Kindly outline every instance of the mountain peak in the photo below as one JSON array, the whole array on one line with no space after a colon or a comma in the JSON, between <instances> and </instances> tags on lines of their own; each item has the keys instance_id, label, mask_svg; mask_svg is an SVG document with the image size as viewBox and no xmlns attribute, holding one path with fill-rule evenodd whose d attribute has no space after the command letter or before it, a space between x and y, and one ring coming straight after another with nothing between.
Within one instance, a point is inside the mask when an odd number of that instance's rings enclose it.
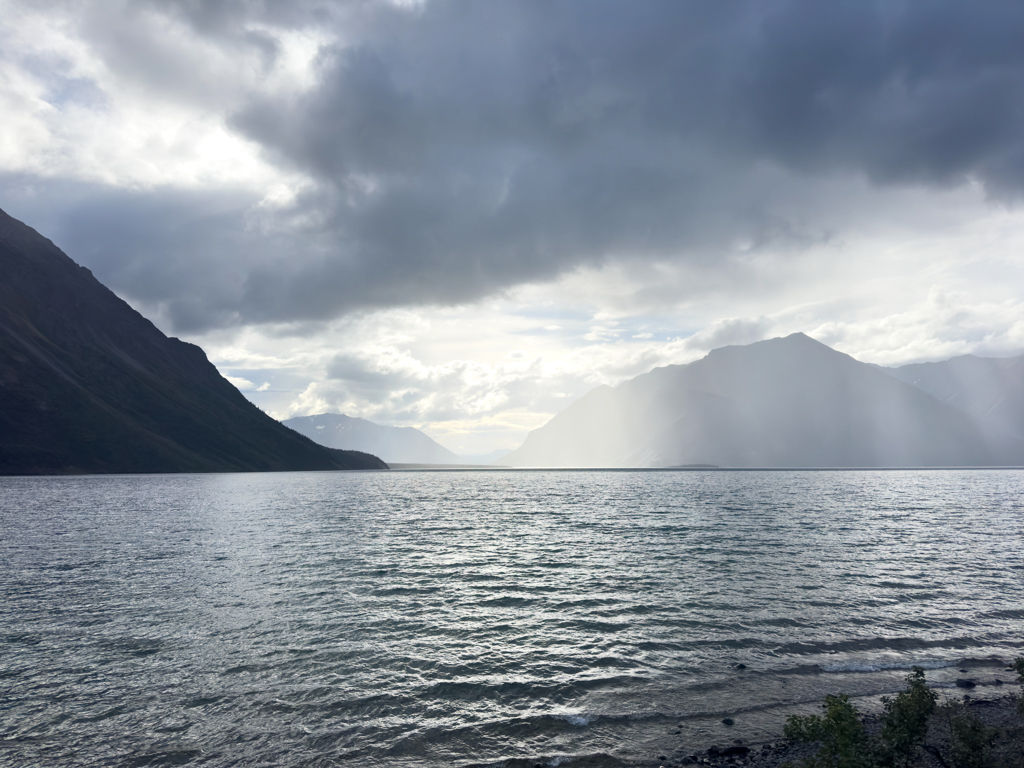
<instances>
[{"instance_id":1,"label":"mountain peak","mask_svg":"<svg viewBox=\"0 0 1024 768\"><path fill-rule=\"evenodd\" d=\"M877 367L861 363L801 333L745 345L723 347L692 363L660 369L657 376L641 375L610 391L592 391L529 435L521 448L503 460L514 466L673 466L706 464L739 467L967 466L1020 463L1024 458L1024 441L993 443L967 414L945 404L923 391L899 381Z\"/></svg>"}]
</instances>

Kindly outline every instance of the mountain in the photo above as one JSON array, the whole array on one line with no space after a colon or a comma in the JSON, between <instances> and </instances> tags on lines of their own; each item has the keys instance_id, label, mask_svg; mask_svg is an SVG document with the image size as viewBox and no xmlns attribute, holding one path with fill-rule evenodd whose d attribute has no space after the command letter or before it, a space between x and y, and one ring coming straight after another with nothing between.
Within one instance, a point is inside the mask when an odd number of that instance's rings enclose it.
<instances>
[{"instance_id":1,"label":"mountain","mask_svg":"<svg viewBox=\"0 0 1024 768\"><path fill-rule=\"evenodd\" d=\"M165 335L40 234L0 210L0 474L188 472L386 468L374 455L329 450L286 428L253 405L216 370L199 347Z\"/></svg>"},{"instance_id":2,"label":"mountain","mask_svg":"<svg viewBox=\"0 0 1024 768\"><path fill-rule=\"evenodd\" d=\"M497 449L486 454L470 455L459 455L460 463L468 465L483 465L502 464L504 457L511 453L511 449Z\"/></svg>"},{"instance_id":3,"label":"mountain","mask_svg":"<svg viewBox=\"0 0 1024 768\"><path fill-rule=\"evenodd\" d=\"M921 389L939 400L972 416L990 434L1008 434L1024 440L1024 356L1005 358L981 358L971 355L964 355L940 362L912 364L886 370L890 375Z\"/></svg>"},{"instance_id":4,"label":"mountain","mask_svg":"<svg viewBox=\"0 0 1024 768\"><path fill-rule=\"evenodd\" d=\"M502 460L512 466L673 466L701 464L736 467L981 466L1024 463L1024 440L992 439L972 417L876 367L859 362L800 333L745 346L724 347L693 363L656 369L613 388L599 386L540 428L530 433L522 446Z\"/></svg>"},{"instance_id":5,"label":"mountain","mask_svg":"<svg viewBox=\"0 0 1024 768\"><path fill-rule=\"evenodd\" d=\"M499 449L483 455L459 455L445 448L421 431L410 427L391 427L379 425L364 419L338 414L320 414L315 416L295 417L284 421L283 424L323 445L335 448L355 449L372 453L393 464L485 465L496 463L511 451L505 449Z\"/></svg>"},{"instance_id":6,"label":"mountain","mask_svg":"<svg viewBox=\"0 0 1024 768\"><path fill-rule=\"evenodd\" d=\"M377 455L389 463L442 464L463 464L461 457L442 446L421 431L411 427L392 427L379 425L364 419L329 413L284 420L283 424L322 445L334 448L364 451Z\"/></svg>"}]
</instances>

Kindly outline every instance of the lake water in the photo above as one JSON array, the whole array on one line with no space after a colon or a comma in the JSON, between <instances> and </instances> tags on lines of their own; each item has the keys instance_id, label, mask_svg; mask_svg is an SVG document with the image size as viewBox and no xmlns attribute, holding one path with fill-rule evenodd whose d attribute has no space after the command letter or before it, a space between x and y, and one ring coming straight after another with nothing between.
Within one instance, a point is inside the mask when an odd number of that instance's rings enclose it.
<instances>
[{"instance_id":1,"label":"lake water","mask_svg":"<svg viewBox=\"0 0 1024 768\"><path fill-rule=\"evenodd\" d=\"M910 665L921 664L938 687L968 675L984 685L1013 681L1005 662L1024 652L1024 471L942 471L738 472L549 471L316 473L0 479L0 765L431 766L649 763L718 743L775 737L787 713L813 710L825 694L843 691L867 698L898 689Z\"/></svg>"}]
</instances>

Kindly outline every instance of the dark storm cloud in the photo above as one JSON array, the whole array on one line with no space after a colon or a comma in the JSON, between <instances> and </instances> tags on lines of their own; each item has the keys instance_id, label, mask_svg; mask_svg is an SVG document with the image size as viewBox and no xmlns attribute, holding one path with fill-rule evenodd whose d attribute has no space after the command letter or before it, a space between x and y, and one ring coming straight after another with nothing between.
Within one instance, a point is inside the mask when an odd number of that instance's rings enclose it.
<instances>
[{"instance_id":1,"label":"dark storm cloud","mask_svg":"<svg viewBox=\"0 0 1024 768\"><path fill-rule=\"evenodd\" d=\"M526 281L548 280L574 267L634 258L725 260L735 242L796 247L822 239L849 214L839 195L833 217L818 191L825 179L867 177L877 185L953 186L977 180L994 196L1016 197L1024 186L1024 4L1017 2L732 2L578 2L433 0L406 8L384 3L132 2L132 9L155 9L191 26L197 36L232 49L260 48L269 68L279 53L270 37L245 27L332 28L340 40L317 54L317 84L307 92L233 94L228 122L280 166L310 175L315 184L287 210L253 212L253 200L225 193L193 198L165 194L130 195L105 209L109 196L67 210L68 247L86 241L101 275L132 296L165 303L177 326L190 330L229 323L328 318L357 308L466 301ZM83 26L115 66L157 71L198 91L201 72L174 74L138 39L130 47L91 23ZM154 87L173 88L153 75Z\"/></svg>"},{"instance_id":2,"label":"dark storm cloud","mask_svg":"<svg viewBox=\"0 0 1024 768\"><path fill-rule=\"evenodd\" d=\"M21 176L3 178L4 210L41 232L78 262L89 267L100 281L133 301L162 312L172 331L192 332L244 322L236 309L243 298L246 275L253 265L272 258L277 239L258 237L248 226L243 213L253 202L251 195L228 191L163 190L144 194L92 184L32 179Z\"/></svg>"},{"instance_id":3,"label":"dark storm cloud","mask_svg":"<svg viewBox=\"0 0 1024 768\"><path fill-rule=\"evenodd\" d=\"M942 3L807 2L538 2L478 3L445 1L427 2L418 14L388 8L363 21L361 40L321 54L319 88L301 97L256 102L235 116L235 125L290 161L325 180L341 184L349 174L379 174L397 181L421 180L442 183L438 193L447 195L462 176L484 191L508 180L522 163L553 161L570 173L580 164L594 174L633 169L632 182L657 193L698 181L687 176L689 150L713 152L720 163L737 154L741 162L769 158L809 172L838 167L866 171L881 180L950 181L971 174L987 183L1018 187L1024 180L1020 163L1024 76L1024 5L1014 2ZM627 183L618 195L629 208L636 191ZM588 179L567 179L571 188Z\"/></svg>"}]
</instances>

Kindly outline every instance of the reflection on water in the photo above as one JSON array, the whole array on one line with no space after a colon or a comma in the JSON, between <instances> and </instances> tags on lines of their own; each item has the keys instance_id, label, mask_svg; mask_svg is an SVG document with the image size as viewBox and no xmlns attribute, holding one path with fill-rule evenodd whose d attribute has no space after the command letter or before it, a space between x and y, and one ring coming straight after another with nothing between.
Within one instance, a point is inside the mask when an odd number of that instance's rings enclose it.
<instances>
[{"instance_id":1,"label":"reflection on water","mask_svg":"<svg viewBox=\"0 0 1024 768\"><path fill-rule=\"evenodd\" d=\"M487 764L515 758L552 762L560 756L592 755L599 764L638 760L719 739L771 737L786 713L840 690L866 696L897 689L910 664L924 664L933 683L949 685L965 664L981 683L1002 675L1003 662L1021 652L1024 611L1024 471L707 472L507 472L469 473L328 473L0 479L0 677L0 762L57 764L334 765L402 766Z\"/></svg>"}]
</instances>

